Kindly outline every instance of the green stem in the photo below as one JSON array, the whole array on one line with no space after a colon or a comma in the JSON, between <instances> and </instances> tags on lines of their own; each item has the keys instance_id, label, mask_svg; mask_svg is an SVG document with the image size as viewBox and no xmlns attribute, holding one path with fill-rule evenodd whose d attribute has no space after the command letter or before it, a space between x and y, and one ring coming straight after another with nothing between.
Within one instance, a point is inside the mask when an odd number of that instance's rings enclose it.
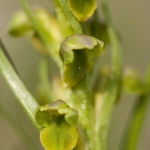
<instances>
[{"instance_id":1,"label":"green stem","mask_svg":"<svg viewBox=\"0 0 150 150\"><path fill-rule=\"evenodd\" d=\"M31 23L31 24L34 28L40 37L42 42L48 51L51 57L61 69L62 65L62 63L60 58L59 55L59 49L60 41L56 41L53 36L53 35L50 34L40 23L36 17L33 13L28 4L26 0L19 0L21 4L22 7L26 13Z\"/></svg>"},{"instance_id":2,"label":"green stem","mask_svg":"<svg viewBox=\"0 0 150 150\"><path fill-rule=\"evenodd\" d=\"M65 38L72 35L74 33L73 29L71 25L68 21L66 16L59 2L59 0L53 0L53 2L55 6L55 10L57 17L57 19L59 23L63 37L64 38Z\"/></svg>"},{"instance_id":3,"label":"green stem","mask_svg":"<svg viewBox=\"0 0 150 150\"><path fill-rule=\"evenodd\" d=\"M127 135L124 140L123 143L121 150L136 150L137 146L138 146L138 142L141 131L141 130L143 123L146 110L148 102L149 102L149 97L147 95L143 95L139 97L134 109L133 112L131 119L130 125L127 132Z\"/></svg>"},{"instance_id":4,"label":"green stem","mask_svg":"<svg viewBox=\"0 0 150 150\"><path fill-rule=\"evenodd\" d=\"M24 130L20 127L16 121L10 114L10 113L7 112L1 105L0 103L0 114L4 114L5 118L6 120L7 118L7 120L10 124L17 132L21 138L22 140L23 143L24 141L24 145L25 145L27 149L32 149L33 150L38 149L37 145L33 142L31 138L30 139L26 132L24 132Z\"/></svg>"},{"instance_id":5,"label":"green stem","mask_svg":"<svg viewBox=\"0 0 150 150\"><path fill-rule=\"evenodd\" d=\"M72 103L69 105L72 105L73 108L79 111L79 123L81 124L86 136L88 140L88 142L89 150L98 150L98 148L95 141L94 121L94 116L93 105L91 99L91 95L87 80L87 74L85 77L78 82L68 95L69 95L68 102L68 103ZM67 0L58 0L60 5L63 10L63 11L74 31L74 33L80 34L84 34L83 33L81 26L68 7ZM55 6L57 4L58 7L58 3L56 3L57 0L55 0Z\"/></svg>"},{"instance_id":6,"label":"green stem","mask_svg":"<svg viewBox=\"0 0 150 150\"><path fill-rule=\"evenodd\" d=\"M45 93L47 103L54 102L52 101L56 100L53 90L50 84L49 76L48 69L49 71L48 64L48 57L46 56L42 56L42 57L40 61L39 69L40 81L41 83L40 84L44 89L44 95Z\"/></svg>"},{"instance_id":7,"label":"green stem","mask_svg":"<svg viewBox=\"0 0 150 150\"><path fill-rule=\"evenodd\" d=\"M68 5L67 0L58 0L67 18L75 33L80 34L84 33L83 32L80 24L78 21L69 9Z\"/></svg>"},{"instance_id":8,"label":"green stem","mask_svg":"<svg viewBox=\"0 0 150 150\"><path fill-rule=\"evenodd\" d=\"M106 148L106 139L109 126L110 119L114 105L114 104L118 98L120 92L120 88L121 70L121 48L119 40L117 35L114 29L112 24L110 15L107 2L106 0L100 0L103 13L105 21L106 21L108 33L109 36L112 49L112 68L112 72L110 80L110 83L107 90L104 93L104 97L101 108L99 114L99 119L96 125L96 131L99 135L100 136L100 140L101 150L105 150Z\"/></svg>"},{"instance_id":9,"label":"green stem","mask_svg":"<svg viewBox=\"0 0 150 150\"><path fill-rule=\"evenodd\" d=\"M33 113L36 108L40 106L39 105L36 101L28 91L20 79L7 59L4 53L3 52L2 48L0 46L0 72L4 77L9 86L16 97L26 112L31 121L35 127L39 130L41 129L36 122L34 118L34 117Z\"/></svg>"},{"instance_id":10,"label":"green stem","mask_svg":"<svg viewBox=\"0 0 150 150\"><path fill-rule=\"evenodd\" d=\"M67 101L74 109L78 110L79 114L79 122L81 125L84 132L86 138L87 138L89 150L99 150L96 144L95 134L94 125L95 122L93 106L91 99L91 90L88 85L88 83L89 81L87 76L86 76L82 79L72 88L71 93L68 93L69 97L68 101Z\"/></svg>"}]
</instances>

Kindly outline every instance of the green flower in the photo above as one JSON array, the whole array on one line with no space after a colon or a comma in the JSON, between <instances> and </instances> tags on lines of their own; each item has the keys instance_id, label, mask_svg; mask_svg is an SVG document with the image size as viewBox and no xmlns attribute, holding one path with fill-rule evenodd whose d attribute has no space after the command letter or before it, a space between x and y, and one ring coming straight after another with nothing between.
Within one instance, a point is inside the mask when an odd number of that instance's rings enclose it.
<instances>
[{"instance_id":1,"label":"green flower","mask_svg":"<svg viewBox=\"0 0 150 150\"><path fill-rule=\"evenodd\" d=\"M102 50L104 43L101 41L93 37L85 35L75 34L65 39L62 43L60 49L60 53L64 64L63 69L63 80L65 83L67 87L73 87L78 81L84 77L86 73L90 70L92 66L92 62L91 59L97 55L102 52Z\"/></svg>"},{"instance_id":2,"label":"green flower","mask_svg":"<svg viewBox=\"0 0 150 150\"><path fill-rule=\"evenodd\" d=\"M36 28L32 24L32 23L24 11L17 11L13 16L9 24L9 26L8 30L10 35L16 37L29 35L27 36L31 37L32 44L36 47L35 48L44 54L48 54L49 53L46 47L46 45L45 43L39 34ZM44 36L47 40L50 45L51 45L51 49L54 51L58 51L55 53L58 53L59 48L58 43L61 43L62 41L62 36L58 22L55 18L44 9L42 8L35 8L34 10L33 8L33 12L35 16L35 17L40 25L42 32L44 32ZM56 49L58 50L55 50Z\"/></svg>"},{"instance_id":3,"label":"green flower","mask_svg":"<svg viewBox=\"0 0 150 150\"><path fill-rule=\"evenodd\" d=\"M35 114L35 118L38 124L43 128L40 132L40 140L43 146L46 150L70 150L74 148L77 142L78 136L76 128L76 126L78 118L78 112L75 110L69 107L65 102L61 100L57 100L51 104L48 104L44 106L40 106L40 107L36 109Z\"/></svg>"}]
</instances>

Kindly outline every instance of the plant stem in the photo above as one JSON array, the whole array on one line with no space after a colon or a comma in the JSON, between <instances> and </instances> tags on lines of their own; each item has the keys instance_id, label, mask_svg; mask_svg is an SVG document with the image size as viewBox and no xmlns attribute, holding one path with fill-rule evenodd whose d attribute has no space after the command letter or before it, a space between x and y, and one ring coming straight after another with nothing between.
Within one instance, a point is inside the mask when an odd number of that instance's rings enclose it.
<instances>
[{"instance_id":1,"label":"plant stem","mask_svg":"<svg viewBox=\"0 0 150 150\"><path fill-rule=\"evenodd\" d=\"M36 101L28 91L24 85L21 80L16 73L3 52L2 48L0 46L0 72L4 77L9 86L16 97L26 112L31 121L35 127L39 130L41 129L36 122L34 118L33 112L39 105Z\"/></svg>"},{"instance_id":2,"label":"plant stem","mask_svg":"<svg viewBox=\"0 0 150 150\"><path fill-rule=\"evenodd\" d=\"M56 100L53 90L50 84L49 76L47 75L49 75L48 70L49 70L48 65L48 57L46 56L42 56L41 61L40 59L39 70L40 80L41 84L39 85L43 86L44 90L44 93L46 97L48 103L53 102L55 100Z\"/></svg>"},{"instance_id":3,"label":"plant stem","mask_svg":"<svg viewBox=\"0 0 150 150\"><path fill-rule=\"evenodd\" d=\"M52 59L55 61L59 68L63 67L62 66L62 63L60 58L59 55L59 49L60 41L56 41L53 36L53 35L50 34L40 23L36 17L33 13L28 4L26 0L19 0L21 4L22 7L26 13L31 23L31 24L34 28L40 37L42 42L48 51Z\"/></svg>"},{"instance_id":4,"label":"plant stem","mask_svg":"<svg viewBox=\"0 0 150 150\"><path fill-rule=\"evenodd\" d=\"M68 5L67 0L58 0L67 18L75 33L80 34L84 33L83 32L80 24L78 21L69 9Z\"/></svg>"},{"instance_id":5,"label":"plant stem","mask_svg":"<svg viewBox=\"0 0 150 150\"><path fill-rule=\"evenodd\" d=\"M88 144L89 150L98 150L98 148L95 141L94 120L95 122L94 117L93 105L91 99L91 95L90 90L88 84L88 75L87 75L77 83L77 85L71 89L71 94L69 94L69 99L68 103L71 103L72 107L77 110L79 111L79 123L81 124L88 141ZM83 32L81 26L68 7L67 0L58 0L67 18L75 33L79 34L83 34Z\"/></svg>"},{"instance_id":6,"label":"plant stem","mask_svg":"<svg viewBox=\"0 0 150 150\"><path fill-rule=\"evenodd\" d=\"M73 108L79 111L79 123L81 124L88 141L89 150L94 150L99 149L96 144L95 140L94 121L94 116L93 105L91 99L91 95L90 90L88 84L89 84L87 81L88 75L87 75L82 79L71 89L71 93L67 94L69 95L68 102ZM81 26L68 7L67 0L58 0L68 20L74 31L74 33L80 34L84 34L83 33ZM55 4L56 2L56 0L55 0ZM68 89L67 93L69 91ZM58 6L58 3L57 4Z\"/></svg>"},{"instance_id":7,"label":"plant stem","mask_svg":"<svg viewBox=\"0 0 150 150\"><path fill-rule=\"evenodd\" d=\"M121 48L119 40L115 31L112 24L110 15L108 5L106 0L100 0L101 5L105 21L106 21L108 33L109 36L112 49L112 69L112 73L110 78L110 82L108 88L104 93L104 97L101 108L99 114L99 119L96 125L96 131L97 133L100 137L100 141L101 149L99 150L105 150L106 148L106 139L109 126L110 119L114 104L118 98L120 92L120 88L121 70Z\"/></svg>"},{"instance_id":8,"label":"plant stem","mask_svg":"<svg viewBox=\"0 0 150 150\"><path fill-rule=\"evenodd\" d=\"M85 137L86 136L88 143L89 150L99 150L96 144L95 139L94 120L95 122L93 106L91 99L91 90L89 86L88 85L89 79L88 81L88 76L86 76L82 79L72 88L70 93L68 93L69 97L67 103L75 109L78 110L79 114L79 122L81 125L84 132Z\"/></svg>"},{"instance_id":9,"label":"plant stem","mask_svg":"<svg viewBox=\"0 0 150 150\"><path fill-rule=\"evenodd\" d=\"M143 124L144 116L146 111L147 105L149 101L149 97L147 95L143 95L139 97L137 101L134 109L133 112L131 119L130 125L127 132L127 135L124 140L123 143L121 150L136 150L137 146L138 146L138 142L141 130Z\"/></svg>"},{"instance_id":10,"label":"plant stem","mask_svg":"<svg viewBox=\"0 0 150 150\"><path fill-rule=\"evenodd\" d=\"M74 32L72 27L69 21L68 21L66 16L59 2L59 0L53 0L53 2L55 6L55 10L57 17L57 19L59 23L63 37L64 38L65 38L72 35Z\"/></svg>"}]
</instances>

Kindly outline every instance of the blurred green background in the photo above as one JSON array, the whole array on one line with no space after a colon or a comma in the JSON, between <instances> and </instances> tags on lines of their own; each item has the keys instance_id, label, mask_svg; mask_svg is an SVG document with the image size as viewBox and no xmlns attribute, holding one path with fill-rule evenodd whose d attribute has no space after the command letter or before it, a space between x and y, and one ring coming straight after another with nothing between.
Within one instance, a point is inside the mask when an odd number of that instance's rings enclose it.
<instances>
[{"instance_id":1,"label":"blurred green background","mask_svg":"<svg viewBox=\"0 0 150 150\"><path fill-rule=\"evenodd\" d=\"M144 73L148 64L150 60L150 53L149 55L150 47L150 15L150 0L132 0L128 1L122 0L109 0L109 5L113 23L119 34L121 38L123 50L124 64L128 64L138 71L141 77L144 77ZM9 52L23 81L31 93L35 94L35 88L38 82L37 70L40 56L35 50L28 38L13 38L8 35L7 30L8 23L12 15L16 10L20 9L19 1L15 0L0 0L0 36ZM11 114L18 124L29 136L32 141L36 144L39 150L43 149L40 144L39 139L38 133L32 125L9 89L6 83L0 74L0 103L1 107ZM135 96L127 96L123 95L120 101L116 105L112 117L108 138L108 150L117 150L122 135L124 130L125 124L133 106L135 101ZM3 110L0 113L0 150L27 150L26 146L25 146L17 133L7 120L5 118L5 114ZM144 123L139 146L137 150L145 150L150 149L150 111L148 108ZM31 5L37 4L41 5L52 12L53 10L50 0L30 0Z\"/></svg>"}]
</instances>

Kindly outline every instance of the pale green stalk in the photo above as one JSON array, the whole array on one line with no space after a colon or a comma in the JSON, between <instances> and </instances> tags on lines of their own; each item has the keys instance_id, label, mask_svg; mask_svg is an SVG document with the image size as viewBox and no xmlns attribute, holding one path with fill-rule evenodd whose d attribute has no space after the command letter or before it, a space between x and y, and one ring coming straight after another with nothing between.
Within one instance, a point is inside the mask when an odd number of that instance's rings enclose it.
<instances>
[{"instance_id":1,"label":"pale green stalk","mask_svg":"<svg viewBox=\"0 0 150 150\"><path fill-rule=\"evenodd\" d=\"M59 2L59 0L53 0L55 6L55 10L57 17L57 19L59 23L63 37L64 38L65 38L72 35L74 32L70 23L67 19L67 18Z\"/></svg>"},{"instance_id":2,"label":"pale green stalk","mask_svg":"<svg viewBox=\"0 0 150 150\"><path fill-rule=\"evenodd\" d=\"M107 28L110 40L110 42L112 49L112 66L112 71L108 88L104 93L104 97L103 100L99 114L99 119L96 125L96 131L98 135L100 138L100 143L101 147L100 150L105 150L106 148L106 142L107 134L109 126L110 119L114 105L114 104L118 98L120 91L120 87L121 69L121 48L119 40L117 35L113 27L111 20L110 14L109 12L107 0L100 0L101 6L106 24L107 24Z\"/></svg>"},{"instance_id":3,"label":"pale green stalk","mask_svg":"<svg viewBox=\"0 0 150 150\"><path fill-rule=\"evenodd\" d=\"M39 69L40 85L43 86L44 90L44 94L46 95L47 101L49 103L54 101L55 100L56 100L52 87L51 87L49 78L49 74L48 70L49 70L48 66L49 60L48 62L48 57L46 56L42 56L40 61L39 68Z\"/></svg>"},{"instance_id":4,"label":"pale green stalk","mask_svg":"<svg viewBox=\"0 0 150 150\"><path fill-rule=\"evenodd\" d=\"M87 74L84 78L79 81L75 87L74 86L71 93L69 96L69 100L73 106L72 107L77 110L79 111L79 123L81 124L87 138L88 142L89 150L99 150L98 145L96 145L95 133L94 128L94 116L93 105L91 99L91 90L89 87L88 76ZM72 13L69 9L68 7L67 0L58 0L67 18L73 29L75 33L80 34L84 33L83 32L81 27L79 23Z\"/></svg>"},{"instance_id":5,"label":"pale green stalk","mask_svg":"<svg viewBox=\"0 0 150 150\"><path fill-rule=\"evenodd\" d=\"M31 24L34 28L40 37L42 42L48 51L52 59L55 61L59 68L63 67L62 66L62 63L60 58L59 55L59 51L60 41L56 41L53 37L53 35L49 34L47 30L42 26L33 13L28 4L26 0L19 0L21 4L21 5L28 17L31 23Z\"/></svg>"},{"instance_id":6,"label":"pale green stalk","mask_svg":"<svg viewBox=\"0 0 150 150\"><path fill-rule=\"evenodd\" d=\"M68 93L69 99L68 97L68 102L74 109L78 110L79 114L79 123L80 123L85 134L86 138L88 142L88 144L89 150L99 150L98 145L96 145L96 140L94 128L94 124L95 122L93 106L91 98L91 88L89 86L89 81L87 76L84 77L84 78L79 81L71 91L71 93Z\"/></svg>"},{"instance_id":7,"label":"pale green stalk","mask_svg":"<svg viewBox=\"0 0 150 150\"><path fill-rule=\"evenodd\" d=\"M121 150L136 150L138 145L139 135L140 137L141 130L145 116L147 105L149 101L149 95L148 97L149 93L148 95L143 95L139 97L137 101L134 109L133 112L131 119L130 125L128 129L127 133L124 133L128 135L123 140L123 144Z\"/></svg>"},{"instance_id":8,"label":"pale green stalk","mask_svg":"<svg viewBox=\"0 0 150 150\"><path fill-rule=\"evenodd\" d=\"M79 123L81 123L83 129L87 137L88 141L89 150L95 150L96 148L95 142L94 127L94 116L93 105L92 105L90 89L88 87L87 76L86 76L75 85L69 94L69 99L68 103L70 102L73 108L79 111ZM72 13L69 9L68 7L67 0L59 0L55 0L55 5L59 6L58 3L58 1L66 16L68 20L74 31L74 33L81 34L83 33L82 29L79 23Z\"/></svg>"},{"instance_id":9,"label":"pale green stalk","mask_svg":"<svg viewBox=\"0 0 150 150\"><path fill-rule=\"evenodd\" d=\"M40 106L39 105L36 101L28 91L26 87L24 85L21 80L16 73L11 65L3 52L2 48L0 46L0 72L3 76L11 89L14 94L26 112L31 121L35 127L39 130L41 129L36 122L34 118L34 117L33 113L36 108Z\"/></svg>"},{"instance_id":10,"label":"pale green stalk","mask_svg":"<svg viewBox=\"0 0 150 150\"><path fill-rule=\"evenodd\" d=\"M75 33L80 34L84 33L83 32L80 24L78 21L69 9L67 0L58 0L67 18Z\"/></svg>"}]
</instances>

